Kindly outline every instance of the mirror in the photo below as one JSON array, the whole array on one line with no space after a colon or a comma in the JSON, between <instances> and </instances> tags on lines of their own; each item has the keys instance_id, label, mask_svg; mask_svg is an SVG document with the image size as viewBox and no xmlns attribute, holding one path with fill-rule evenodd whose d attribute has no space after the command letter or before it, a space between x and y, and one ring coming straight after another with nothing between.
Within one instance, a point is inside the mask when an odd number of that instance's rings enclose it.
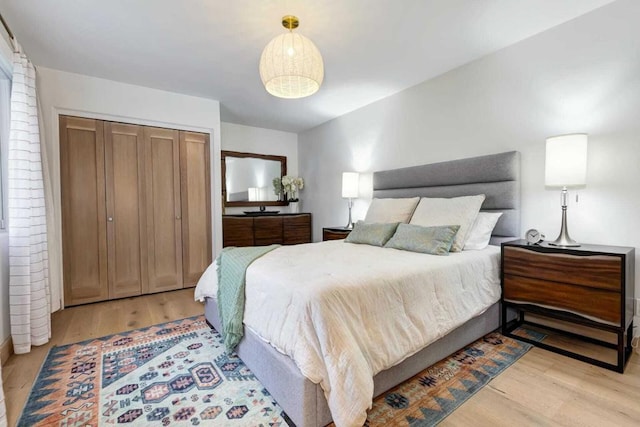
<instances>
[{"instance_id":1,"label":"mirror","mask_svg":"<svg viewBox=\"0 0 640 427\"><path fill-rule=\"evenodd\" d=\"M222 150L221 155L222 187L223 206L228 207L253 206L284 206L289 203L280 200L278 195L274 193L273 179L286 175L286 156L267 155L229 151Z\"/></svg>"}]
</instances>

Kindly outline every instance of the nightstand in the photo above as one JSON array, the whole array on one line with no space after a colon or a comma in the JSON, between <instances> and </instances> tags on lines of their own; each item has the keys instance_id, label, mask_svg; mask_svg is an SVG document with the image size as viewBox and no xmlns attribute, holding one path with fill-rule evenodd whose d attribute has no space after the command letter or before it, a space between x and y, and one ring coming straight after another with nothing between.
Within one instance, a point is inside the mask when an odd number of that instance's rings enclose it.
<instances>
[{"instance_id":1,"label":"nightstand","mask_svg":"<svg viewBox=\"0 0 640 427\"><path fill-rule=\"evenodd\" d=\"M324 227L323 230L323 241L334 240L344 239L348 236L352 229L344 227Z\"/></svg>"},{"instance_id":2,"label":"nightstand","mask_svg":"<svg viewBox=\"0 0 640 427\"><path fill-rule=\"evenodd\" d=\"M502 298L501 322L503 335L526 341L536 346L619 372L623 371L632 350L631 343L633 331L634 275L635 249L628 247L585 245L569 248L552 246L546 243L532 245L523 240L502 243L502 260L501 264ZM617 364L609 363L545 343L526 339L510 334L514 329L523 324L543 327L556 333L614 349L617 353ZM550 327L525 319L526 313L542 319L553 319L569 325L581 325L571 331ZM576 331L600 330L615 334L617 342L613 344ZM518 315L514 321L507 322L507 309L514 309Z\"/></svg>"}]
</instances>

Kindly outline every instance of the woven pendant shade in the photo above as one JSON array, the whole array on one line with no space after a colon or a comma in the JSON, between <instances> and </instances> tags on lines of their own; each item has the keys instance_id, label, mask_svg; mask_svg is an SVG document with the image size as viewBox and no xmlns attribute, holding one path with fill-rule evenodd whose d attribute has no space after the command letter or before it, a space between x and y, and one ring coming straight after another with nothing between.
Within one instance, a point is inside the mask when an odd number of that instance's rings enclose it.
<instances>
[{"instance_id":1,"label":"woven pendant shade","mask_svg":"<svg viewBox=\"0 0 640 427\"><path fill-rule=\"evenodd\" d=\"M259 69L262 81L267 91L276 97L292 99L309 96L318 91L323 81L324 71L322 56L317 48L311 40L297 33L290 32L280 35L271 40L262 52Z\"/></svg>"}]
</instances>

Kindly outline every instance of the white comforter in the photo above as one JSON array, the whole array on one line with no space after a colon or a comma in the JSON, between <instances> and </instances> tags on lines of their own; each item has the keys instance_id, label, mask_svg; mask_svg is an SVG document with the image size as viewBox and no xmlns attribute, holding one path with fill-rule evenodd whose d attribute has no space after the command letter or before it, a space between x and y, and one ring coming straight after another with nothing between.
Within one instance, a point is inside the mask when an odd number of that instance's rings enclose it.
<instances>
[{"instance_id":1,"label":"white comforter","mask_svg":"<svg viewBox=\"0 0 640 427\"><path fill-rule=\"evenodd\" d=\"M481 251L465 251L444 256L436 256L336 241L281 247L256 260L247 270L244 323L266 341L293 359L305 377L322 386L336 426L362 426L373 399L373 375L398 363L484 311L499 299L499 247L491 247ZM196 289L196 300L216 296L217 276L213 266L205 272Z\"/></svg>"}]
</instances>

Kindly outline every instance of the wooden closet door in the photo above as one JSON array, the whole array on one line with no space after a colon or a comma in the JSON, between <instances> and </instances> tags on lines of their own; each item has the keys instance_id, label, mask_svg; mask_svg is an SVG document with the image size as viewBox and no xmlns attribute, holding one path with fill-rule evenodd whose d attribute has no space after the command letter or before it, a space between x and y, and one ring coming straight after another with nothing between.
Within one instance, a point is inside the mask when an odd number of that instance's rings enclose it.
<instances>
[{"instance_id":1,"label":"wooden closet door","mask_svg":"<svg viewBox=\"0 0 640 427\"><path fill-rule=\"evenodd\" d=\"M182 205L182 250L184 287L195 286L204 271L212 263L211 240L210 179L209 135L205 134L181 131L180 136L181 201Z\"/></svg>"},{"instance_id":2,"label":"wooden closet door","mask_svg":"<svg viewBox=\"0 0 640 427\"><path fill-rule=\"evenodd\" d=\"M182 251L179 156L179 132L174 130L144 127L145 155L146 204L148 255L148 289L150 293L182 288L183 279L182 274Z\"/></svg>"},{"instance_id":3,"label":"wooden closet door","mask_svg":"<svg viewBox=\"0 0 640 427\"><path fill-rule=\"evenodd\" d=\"M105 144L108 256L108 271L109 297L112 299L138 295L146 291L147 265L142 261L146 256L146 225L144 197L144 150L143 127L135 125L109 122L105 122Z\"/></svg>"},{"instance_id":4,"label":"wooden closet door","mask_svg":"<svg viewBox=\"0 0 640 427\"><path fill-rule=\"evenodd\" d=\"M60 116L59 123L61 163L62 231L63 255L63 271L65 306L75 305L108 299L107 264L106 214L105 203L105 171L103 121L64 116Z\"/></svg>"}]
</instances>

